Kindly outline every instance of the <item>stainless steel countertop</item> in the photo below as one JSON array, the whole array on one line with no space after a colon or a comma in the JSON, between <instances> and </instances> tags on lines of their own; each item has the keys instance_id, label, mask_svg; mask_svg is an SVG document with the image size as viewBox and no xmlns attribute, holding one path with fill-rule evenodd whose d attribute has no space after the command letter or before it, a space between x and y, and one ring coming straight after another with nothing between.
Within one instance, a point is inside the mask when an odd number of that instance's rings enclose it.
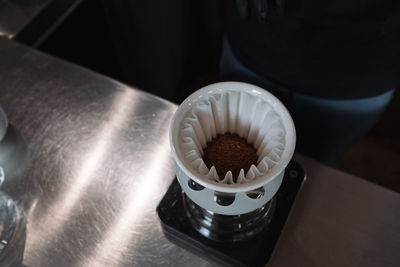
<instances>
[{"instance_id":1,"label":"stainless steel countertop","mask_svg":"<svg viewBox=\"0 0 400 267\"><path fill-rule=\"evenodd\" d=\"M13 38L17 34L42 10L43 10L50 1L51 0L36 0L20 1L0 0L0 36L5 36L9 38Z\"/></svg>"},{"instance_id":2,"label":"stainless steel countertop","mask_svg":"<svg viewBox=\"0 0 400 267\"><path fill-rule=\"evenodd\" d=\"M0 35L10 39L15 39L32 46L38 46L57 26L60 23L80 4L82 0L17 0L0 0Z\"/></svg>"},{"instance_id":3,"label":"stainless steel countertop","mask_svg":"<svg viewBox=\"0 0 400 267\"><path fill-rule=\"evenodd\" d=\"M322 165L303 157L297 156L297 160L302 164L306 171L307 179L296 200L270 261L270 266L379 266L400 266L400 194L353 176Z\"/></svg>"},{"instance_id":4,"label":"stainless steel countertop","mask_svg":"<svg viewBox=\"0 0 400 267\"><path fill-rule=\"evenodd\" d=\"M27 222L27 236L23 263L28 266L148 266L152 265L175 266L216 266L168 242L162 232L155 209L174 177L174 165L169 151L168 130L170 119L177 105L129 87L110 79L15 43L0 36L0 103L8 115L10 123L25 137L28 149L25 159L20 165L26 168L10 179L9 193L15 198L25 202ZM305 158L297 156L307 172L307 179L302 188L270 262L271 266L393 266L400 261L400 195L360 179L326 167Z\"/></svg>"}]
</instances>

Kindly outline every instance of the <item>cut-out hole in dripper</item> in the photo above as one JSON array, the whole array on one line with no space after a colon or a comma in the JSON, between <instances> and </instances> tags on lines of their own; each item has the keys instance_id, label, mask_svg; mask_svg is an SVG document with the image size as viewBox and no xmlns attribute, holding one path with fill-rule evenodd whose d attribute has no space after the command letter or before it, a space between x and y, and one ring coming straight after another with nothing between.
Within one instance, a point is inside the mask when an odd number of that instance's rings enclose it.
<instances>
[{"instance_id":1,"label":"cut-out hole in dripper","mask_svg":"<svg viewBox=\"0 0 400 267\"><path fill-rule=\"evenodd\" d=\"M191 179L188 182L188 186L195 191L200 191L204 189L205 187L200 185Z\"/></svg>"},{"instance_id":2,"label":"cut-out hole in dripper","mask_svg":"<svg viewBox=\"0 0 400 267\"><path fill-rule=\"evenodd\" d=\"M249 198L254 199L260 199L265 193L265 191L263 187L262 187L249 191L247 191L246 194Z\"/></svg>"},{"instance_id":3,"label":"cut-out hole in dripper","mask_svg":"<svg viewBox=\"0 0 400 267\"><path fill-rule=\"evenodd\" d=\"M236 194L234 193L227 193L215 192L214 197L214 201L215 199L216 203L222 206L228 206L232 204L234 202Z\"/></svg>"}]
</instances>

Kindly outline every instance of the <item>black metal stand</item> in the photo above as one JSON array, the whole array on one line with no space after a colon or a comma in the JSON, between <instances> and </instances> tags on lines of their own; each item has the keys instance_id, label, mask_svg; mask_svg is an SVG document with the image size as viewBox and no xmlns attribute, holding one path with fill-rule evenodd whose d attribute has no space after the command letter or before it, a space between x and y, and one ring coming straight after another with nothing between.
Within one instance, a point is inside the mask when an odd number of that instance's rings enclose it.
<instances>
[{"instance_id":1,"label":"black metal stand","mask_svg":"<svg viewBox=\"0 0 400 267\"><path fill-rule=\"evenodd\" d=\"M167 192L157 207L157 211L166 237L172 242L192 252L209 260L213 260L218 263L236 266L264 266L268 261L272 253L301 185L305 178L304 172L302 168L297 162L291 161L286 169L282 184L276 195L276 205L274 213L268 226L255 237L249 240L245 241L229 243L219 243L208 239L199 234L192 226L185 212L184 207L181 187L176 179L172 183Z\"/></svg>"}]
</instances>

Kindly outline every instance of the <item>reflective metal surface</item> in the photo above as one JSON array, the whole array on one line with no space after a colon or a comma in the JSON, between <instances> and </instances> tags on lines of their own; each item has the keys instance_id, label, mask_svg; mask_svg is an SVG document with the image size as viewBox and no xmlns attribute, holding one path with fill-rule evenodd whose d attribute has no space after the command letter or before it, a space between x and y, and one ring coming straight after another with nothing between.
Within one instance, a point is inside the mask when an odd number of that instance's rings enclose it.
<instances>
[{"instance_id":1,"label":"reflective metal surface","mask_svg":"<svg viewBox=\"0 0 400 267\"><path fill-rule=\"evenodd\" d=\"M20 1L4 0L0 0L0 36L5 36L8 38L12 38L22 30L41 10L45 8L48 3L52 1L48 0L34 0Z\"/></svg>"},{"instance_id":2,"label":"reflective metal surface","mask_svg":"<svg viewBox=\"0 0 400 267\"><path fill-rule=\"evenodd\" d=\"M183 201L186 213L194 229L202 235L212 240L223 243L224 242L240 242L249 239L262 231L268 224L272 218L275 206L275 199L273 198L263 206L249 213L236 215L221 215L205 209L196 204L187 196L183 193L184 202Z\"/></svg>"},{"instance_id":3,"label":"reflective metal surface","mask_svg":"<svg viewBox=\"0 0 400 267\"><path fill-rule=\"evenodd\" d=\"M17 40L28 45L36 47L47 38L64 19L83 1L81 0L0 0L0 36L3 36L7 38Z\"/></svg>"},{"instance_id":4,"label":"reflective metal surface","mask_svg":"<svg viewBox=\"0 0 400 267\"><path fill-rule=\"evenodd\" d=\"M21 134L27 145L27 152L17 165L25 167L15 172L17 177L5 181L1 189L24 205L27 223L27 234L23 263L29 267L42 266L216 266L168 242L162 232L156 213L156 207L174 177L174 165L169 151L168 136L169 122L177 106L81 68L45 55L0 37L0 103L7 114L10 124ZM307 180L300 192L270 262L270 266L395 266L400 260L400 195L357 178L298 157L307 173Z\"/></svg>"},{"instance_id":5,"label":"reflective metal surface","mask_svg":"<svg viewBox=\"0 0 400 267\"><path fill-rule=\"evenodd\" d=\"M353 176L319 164L309 159L297 155L296 160L302 164L306 171L307 179L296 200L271 259L268 266L280 267L286 266L399 266L400 260L400 194Z\"/></svg>"},{"instance_id":6,"label":"reflective metal surface","mask_svg":"<svg viewBox=\"0 0 400 267\"><path fill-rule=\"evenodd\" d=\"M28 146L28 158L19 163L29 165L19 178L7 181L5 187L14 198L24 202L28 224L26 245L23 263L28 266L137 266L183 264L190 263L199 266L208 266L205 261L170 243L162 233L156 213L156 207L174 177L174 168L169 148L168 137L169 122L177 106L91 72L37 52L0 37L0 102L8 116L10 122L23 136Z\"/></svg>"}]
</instances>

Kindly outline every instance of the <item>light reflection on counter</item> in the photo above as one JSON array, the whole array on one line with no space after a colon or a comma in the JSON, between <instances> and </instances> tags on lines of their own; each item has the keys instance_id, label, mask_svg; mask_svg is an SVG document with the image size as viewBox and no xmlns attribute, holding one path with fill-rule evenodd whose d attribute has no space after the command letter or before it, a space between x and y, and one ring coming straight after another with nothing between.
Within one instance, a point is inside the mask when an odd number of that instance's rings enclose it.
<instances>
[{"instance_id":1,"label":"light reflection on counter","mask_svg":"<svg viewBox=\"0 0 400 267\"><path fill-rule=\"evenodd\" d=\"M27 246L27 249L33 248L36 250L45 250L50 243L46 242L40 242L40 240L55 238L64 228L66 222L65 218L70 218L74 208L81 199L85 193L88 186L92 183L94 179L99 178L93 173L101 166L106 163L107 155L114 138L120 133L122 128L125 127L126 121L130 119L127 115L132 113L136 106L137 99L131 90L126 90L114 96L112 108L109 113L111 115L109 120L103 122L99 128L98 133L93 139L91 143L91 148L86 155L83 155L81 165L77 167L77 171L71 170L69 174L74 176L72 184L68 184L68 190L64 192L57 199L53 201L46 215L30 227L30 235L28 241L37 246ZM57 221L53 218L59 218Z\"/></svg>"},{"instance_id":2,"label":"light reflection on counter","mask_svg":"<svg viewBox=\"0 0 400 267\"><path fill-rule=\"evenodd\" d=\"M129 196L124 203L124 207L119 214L116 215L115 219L105 234L103 240L96 247L96 248L84 262L77 265L82 266L112 266L117 265L113 259L118 259L124 251L134 245L138 245L133 237L135 232L135 225L138 221L142 220L148 210L154 208L155 204L150 198L159 187L159 177L161 177L164 169L164 165L158 163L168 161L170 157L170 150L168 145L167 147L168 139L160 143L154 149L153 160L146 165L143 173L138 173L135 178L137 179L129 189Z\"/></svg>"}]
</instances>

